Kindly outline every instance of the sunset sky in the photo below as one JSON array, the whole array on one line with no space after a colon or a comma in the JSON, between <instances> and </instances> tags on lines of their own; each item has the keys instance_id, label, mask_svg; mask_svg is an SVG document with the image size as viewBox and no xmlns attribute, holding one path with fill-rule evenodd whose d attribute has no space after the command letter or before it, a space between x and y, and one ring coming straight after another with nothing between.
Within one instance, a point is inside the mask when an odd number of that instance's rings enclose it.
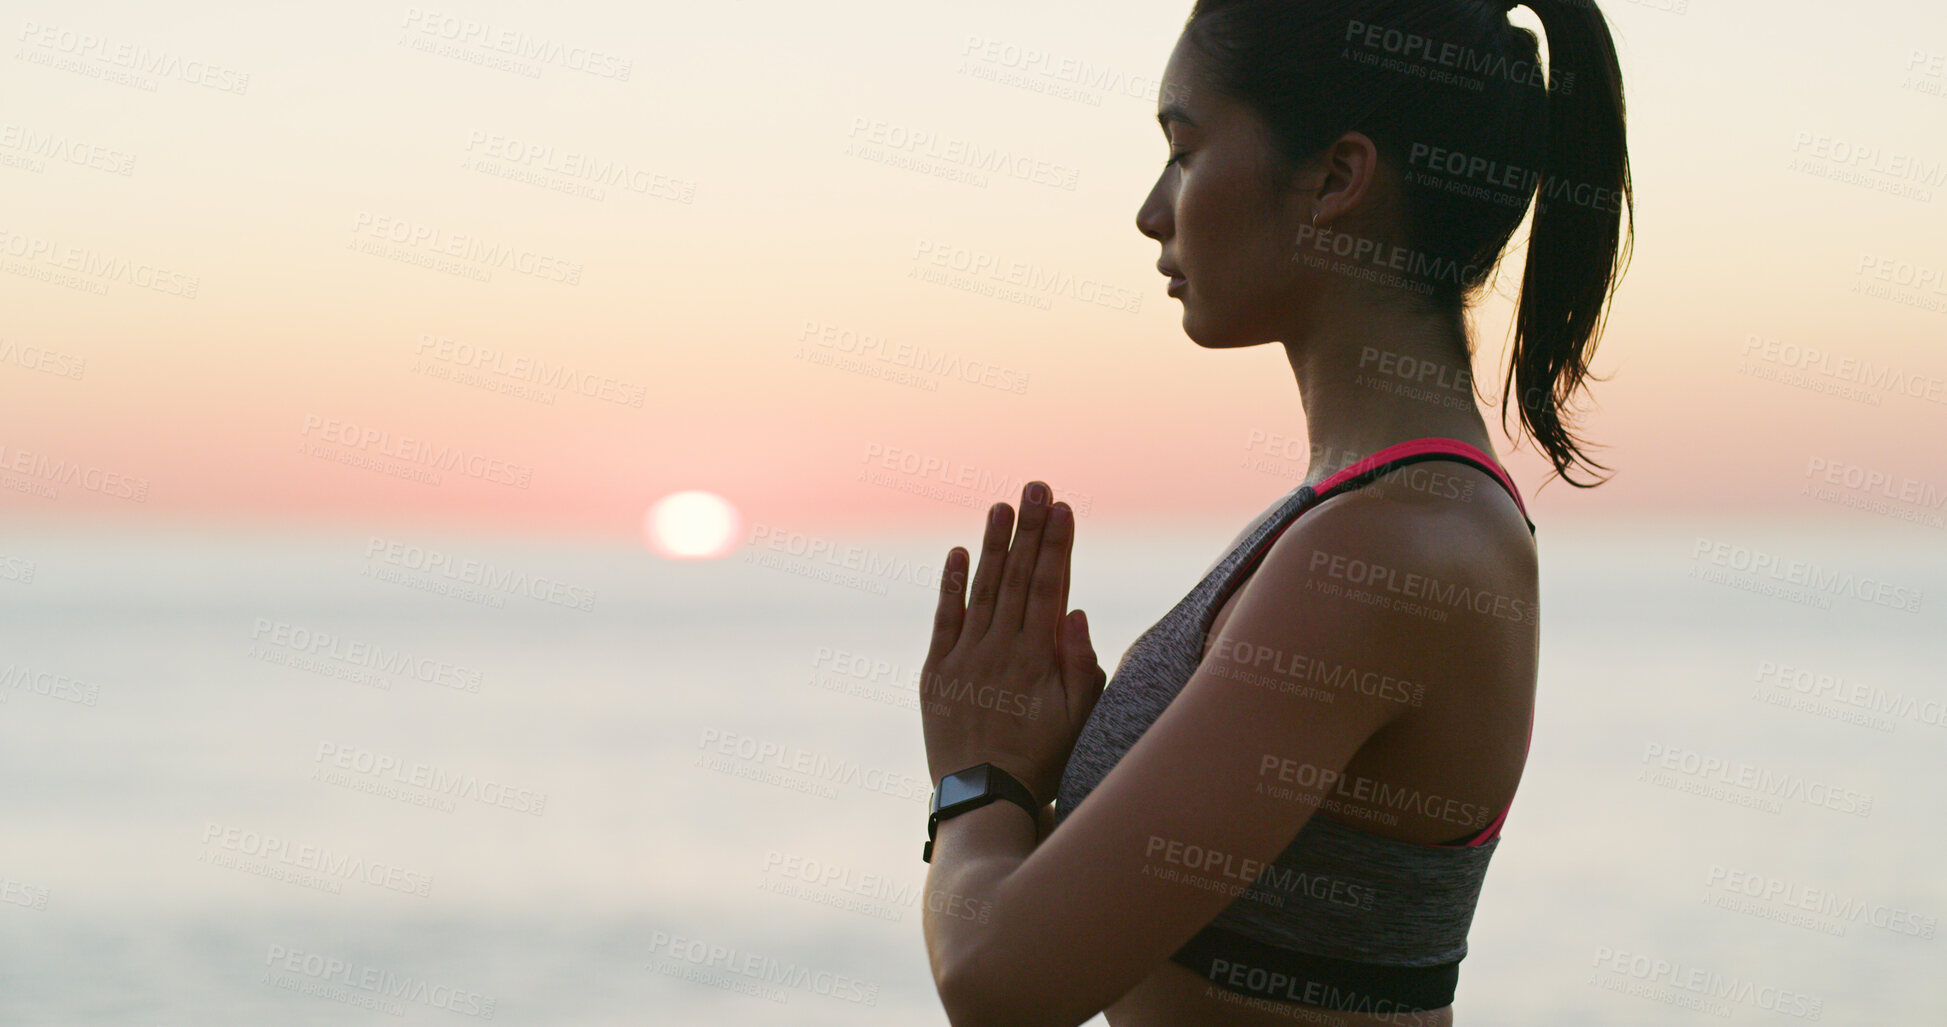
<instances>
[{"instance_id":1,"label":"sunset sky","mask_svg":"<svg viewBox=\"0 0 1947 1027\"><path fill-rule=\"evenodd\" d=\"M392 523L565 536L631 537L657 497L689 488L721 493L752 519L829 529L961 523L1038 477L1103 521L1250 516L1303 475L1299 397L1279 348L1208 353L1185 338L1134 214L1168 152L1154 120L1155 86L1188 4L1008 0L990 4L608 4L572 11L486 3L439 9L365 2L306 15L255 6L195 19L138 3L26 4L10 16L0 74L0 257L0 516L19 525L89 519L357 526ZM1637 247L1596 362L1598 408L1584 424L1617 479L1592 493L1551 485L1531 447L1499 447L1538 517L1654 518L1697 508L1796 518L1834 510L1800 495L1812 466L1859 469L1920 495L1947 496L1947 139L1947 11L1916 1L1852 6L1663 1L1607 4L1623 54L1637 201ZM1016 270L1024 303L926 280L934 257ZM1480 309L1477 374L1496 399L1514 276ZM970 147L1022 154L1036 171L921 174L889 156L951 157ZM385 473L428 453L449 455L436 481ZM958 375L911 368L912 359L974 369Z\"/></svg>"}]
</instances>

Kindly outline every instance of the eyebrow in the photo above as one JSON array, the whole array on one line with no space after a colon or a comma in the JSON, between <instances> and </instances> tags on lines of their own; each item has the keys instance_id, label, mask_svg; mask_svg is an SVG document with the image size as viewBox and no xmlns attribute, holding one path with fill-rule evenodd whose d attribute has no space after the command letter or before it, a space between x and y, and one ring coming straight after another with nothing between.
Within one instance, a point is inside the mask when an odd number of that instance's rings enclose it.
<instances>
[{"instance_id":1,"label":"eyebrow","mask_svg":"<svg viewBox=\"0 0 1947 1027\"><path fill-rule=\"evenodd\" d=\"M1157 115L1157 120L1162 129L1167 133L1169 122L1175 120L1197 128L1197 122L1190 118L1182 106L1175 103L1170 103L1161 108Z\"/></svg>"}]
</instances>

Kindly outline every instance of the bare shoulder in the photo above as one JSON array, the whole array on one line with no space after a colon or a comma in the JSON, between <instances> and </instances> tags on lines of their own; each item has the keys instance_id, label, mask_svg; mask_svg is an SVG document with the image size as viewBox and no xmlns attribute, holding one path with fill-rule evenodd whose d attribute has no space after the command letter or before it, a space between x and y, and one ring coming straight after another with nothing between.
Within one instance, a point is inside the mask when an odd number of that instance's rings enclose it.
<instances>
[{"instance_id":1,"label":"bare shoulder","mask_svg":"<svg viewBox=\"0 0 1947 1027\"><path fill-rule=\"evenodd\" d=\"M1524 770L1540 648L1536 551L1519 508L1487 471L1440 461L1437 475L1393 475L1322 502L1297 519L1264 556L1262 600L1298 623L1329 662L1315 677L1358 684L1357 705L1374 708L1380 728L1362 739L1344 773L1360 780L1455 797L1482 812L1505 808ZM1415 844L1445 844L1458 826L1443 816L1411 814L1390 822L1331 815L1366 830ZM1486 826L1484 817L1465 823L1470 830Z\"/></svg>"},{"instance_id":2,"label":"bare shoulder","mask_svg":"<svg viewBox=\"0 0 1947 1027\"><path fill-rule=\"evenodd\" d=\"M1457 632L1477 635L1484 626L1499 625L1516 637L1537 624L1538 561L1535 546L1521 509L1488 471L1453 461L1425 461L1400 467L1365 486L1327 498L1298 518L1273 544L1261 569L1270 587L1307 603L1308 616L1317 611L1319 598L1332 598L1400 615L1363 617L1369 630L1446 641Z\"/></svg>"},{"instance_id":3,"label":"bare shoulder","mask_svg":"<svg viewBox=\"0 0 1947 1027\"><path fill-rule=\"evenodd\" d=\"M1536 566L1534 541L1521 508L1489 471L1456 461L1423 461L1394 468L1367 485L1326 499L1293 525L1311 528L1317 535L1347 534L1382 547L1390 554L1421 565L1435 565L1476 578L1531 577Z\"/></svg>"}]
</instances>

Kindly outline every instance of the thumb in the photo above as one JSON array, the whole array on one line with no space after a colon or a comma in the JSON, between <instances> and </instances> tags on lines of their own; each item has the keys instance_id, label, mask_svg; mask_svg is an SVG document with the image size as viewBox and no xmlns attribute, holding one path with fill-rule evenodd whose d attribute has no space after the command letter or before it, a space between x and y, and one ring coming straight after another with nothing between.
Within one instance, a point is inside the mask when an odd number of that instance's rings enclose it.
<instances>
[{"instance_id":1,"label":"thumb","mask_svg":"<svg viewBox=\"0 0 1947 1027\"><path fill-rule=\"evenodd\" d=\"M1061 645L1062 676L1066 685L1071 709L1077 722L1086 719L1106 685L1106 676L1099 666L1085 612L1077 609L1064 618Z\"/></svg>"}]
</instances>

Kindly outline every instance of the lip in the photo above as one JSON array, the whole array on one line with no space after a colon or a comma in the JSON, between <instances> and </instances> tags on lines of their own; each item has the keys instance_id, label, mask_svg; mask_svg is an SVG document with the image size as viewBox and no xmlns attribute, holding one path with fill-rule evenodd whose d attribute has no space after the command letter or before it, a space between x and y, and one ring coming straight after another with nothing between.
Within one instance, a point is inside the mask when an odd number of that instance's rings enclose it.
<instances>
[{"instance_id":1,"label":"lip","mask_svg":"<svg viewBox=\"0 0 1947 1027\"><path fill-rule=\"evenodd\" d=\"M1185 276L1177 269L1160 260L1156 265L1158 272L1170 278L1165 292L1171 296L1177 295L1187 283Z\"/></svg>"}]
</instances>

